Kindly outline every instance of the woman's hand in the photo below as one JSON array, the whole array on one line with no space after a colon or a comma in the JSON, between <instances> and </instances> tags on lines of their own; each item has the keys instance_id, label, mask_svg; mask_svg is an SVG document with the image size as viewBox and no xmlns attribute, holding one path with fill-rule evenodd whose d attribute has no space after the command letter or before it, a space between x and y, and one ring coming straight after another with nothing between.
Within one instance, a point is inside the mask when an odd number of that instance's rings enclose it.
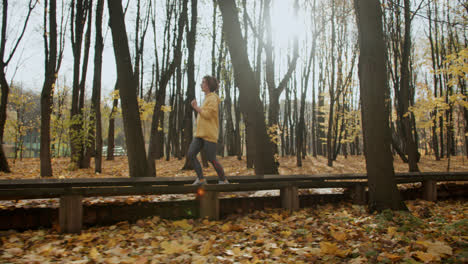
<instances>
[{"instance_id":1,"label":"woman's hand","mask_svg":"<svg viewBox=\"0 0 468 264\"><path fill-rule=\"evenodd\" d=\"M196 109L198 106L197 107L197 103L196 99L192 100L191 103L192 107L196 110Z\"/></svg>"},{"instance_id":2,"label":"woman's hand","mask_svg":"<svg viewBox=\"0 0 468 264\"><path fill-rule=\"evenodd\" d=\"M196 99L193 99L191 103L192 107L196 112L201 113L201 108L198 107Z\"/></svg>"}]
</instances>

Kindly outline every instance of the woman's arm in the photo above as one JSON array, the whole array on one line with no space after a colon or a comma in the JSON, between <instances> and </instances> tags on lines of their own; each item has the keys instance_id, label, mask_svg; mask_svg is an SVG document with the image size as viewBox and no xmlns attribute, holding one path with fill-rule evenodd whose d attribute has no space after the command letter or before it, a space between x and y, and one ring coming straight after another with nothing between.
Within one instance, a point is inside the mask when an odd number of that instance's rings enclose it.
<instances>
[{"instance_id":1,"label":"woman's arm","mask_svg":"<svg viewBox=\"0 0 468 264\"><path fill-rule=\"evenodd\" d=\"M203 118L208 119L214 118L214 115L216 115L216 111L218 106L216 100L213 98L207 98L202 107L199 107L197 104L196 100L193 100L192 102L192 106L196 112L197 111Z\"/></svg>"},{"instance_id":2,"label":"woman's arm","mask_svg":"<svg viewBox=\"0 0 468 264\"><path fill-rule=\"evenodd\" d=\"M193 109L199 113L201 114L202 110L197 104L197 102L195 98L194 100L192 100L191 104Z\"/></svg>"}]
</instances>

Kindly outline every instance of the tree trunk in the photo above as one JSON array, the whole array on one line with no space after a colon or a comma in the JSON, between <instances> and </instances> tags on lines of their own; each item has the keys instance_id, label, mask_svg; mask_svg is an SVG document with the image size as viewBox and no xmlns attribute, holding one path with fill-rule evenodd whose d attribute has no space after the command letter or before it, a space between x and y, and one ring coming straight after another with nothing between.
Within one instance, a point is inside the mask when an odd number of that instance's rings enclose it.
<instances>
[{"instance_id":1,"label":"tree trunk","mask_svg":"<svg viewBox=\"0 0 468 264\"><path fill-rule=\"evenodd\" d=\"M85 41L83 61L81 74L80 87L79 105L80 121L81 125L80 132L81 136L79 162L78 161L79 168L89 168L91 156L94 155L94 151L95 145L92 139L90 128L92 125L85 126L85 120L86 116L85 111L85 91L86 85L89 55L91 39L92 17L92 0L88 0L86 7L85 7L87 14L88 19L87 24L87 28L85 36ZM89 124L93 124L93 120L90 120Z\"/></svg>"},{"instance_id":2,"label":"tree trunk","mask_svg":"<svg viewBox=\"0 0 468 264\"><path fill-rule=\"evenodd\" d=\"M325 84L323 61L323 57L319 63L319 78L318 85L319 83L318 96L318 110L317 125L318 131L316 132L317 136L316 140L317 150L317 154L320 155L324 156L325 154L323 143L323 139L325 136L324 128L325 120L325 114L323 110L325 106L325 99L323 95Z\"/></svg>"},{"instance_id":3,"label":"tree trunk","mask_svg":"<svg viewBox=\"0 0 468 264\"><path fill-rule=\"evenodd\" d=\"M80 133L81 127L79 103L80 91L80 75L81 55L84 25L86 21L85 10L85 3L88 0L72 0L71 7L71 15L72 19L71 26L71 38L72 50L74 58L73 65L73 78L71 112L70 117L71 121L70 132L71 158L71 162L75 164L78 168L81 158L81 140Z\"/></svg>"},{"instance_id":4,"label":"tree trunk","mask_svg":"<svg viewBox=\"0 0 468 264\"><path fill-rule=\"evenodd\" d=\"M316 89L315 82L315 57L314 55L314 60L312 74L312 120L311 135L312 151L312 155L313 157L317 157L317 117L316 102L315 87Z\"/></svg>"},{"instance_id":5,"label":"tree trunk","mask_svg":"<svg viewBox=\"0 0 468 264\"><path fill-rule=\"evenodd\" d=\"M166 154L165 153L166 158L166 162L170 160L171 152L171 148L173 148L174 137L175 133L175 124L176 110L175 106L176 102L175 103L176 98L175 93L176 95L176 88L180 83L181 76L181 72L180 67L177 67L176 72L176 81L172 83L172 88L169 98L170 96L170 100L169 102L170 106L174 107L174 108L169 114L168 131L168 135L166 143L166 150L165 148Z\"/></svg>"},{"instance_id":6,"label":"tree trunk","mask_svg":"<svg viewBox=\"0 0 468 264\"><path fill-rule=\"evenodd\" d=\"M225 94L224 105L224 109L226 117L226 137L227 141L226 143L228 156L233 156L238 154L237 138L236 133L234 126L232 111L231 87L232 83L231 78L231 69L226 67L227 65L226 63L225 69L223 70L224 76L223 75L224 82Z\"/></svg>"},{"instance_id":7,"label":"tree trunk","mask_svg":"<svg viewBox=\"0 0 468 264\"><path fill-rule=\"evenodd\" d=\"M241 118L240 107L238 102L238 98L237 93L236 94L237 88L233 86L234 94L234 102L235 120L236 118L235 125L235 143L236 149L237 159L240 160L242 159L243 151L243 145L241 136L240 131L240 122Z\"/></svg>"},{"instance_id":8,"label":"tree trunk","mask_svg":"<svg viewBox=\"0 0 468 264\"><path fill-rule=\"evenodd\" d=\"M290 93L291 95L290 89L286 89L285 95L284 108L283 127L282 140L284 144L282 144L283 157L285 155L290 155L291 153L290 142L290 138L292 135L291 131L292 132L290 124L290 120L292 112L291 109L291 98Z\"/></svg>"},{"instance_id":9,"label":"tree trunk","mask_svg":"<svg viewBox=\"0 0 468 264\"><path fill-rule=\"evenodd\" d=\"M128 156L129 171L131 177L145 177L150 176L146 156L143 136L136 93L136 86L135 77L132 70L131 60L126 32L122 7L121 2L108 0L108 5L110 20L110 25L112 33L117 70L118 85L122 102L122 111Z\"/></svg>"},{"instance_id":10,"label":"tree trunk","mask_svg":"<svg viewBox=\"0 0 468 264\"><path fill-rule=\"evenodd\" d=\"M333 150L332 141L333 123L334 115L335 93L335 53L334 55L335 49L335 9L335 0L332 0L332 12L331 25L332 27L331 32L332 35L331 40L331 62L332 66L331 73L331 83L329 87L330 104L329 107L328 130L327 133L327 165L331 167L333 164Z\"/></svg>"},{"instance_id":11,"label":"tree trunk","mask_svg":"<svg viewBox=\"0 0 468 264\"><path fill-rule=\"evenodd\" d=\"M406 147L408 156L409 172L418 172L419 170L417 163L418 161L418 153L417 146L412 130L411 126L411 122L412 114L408 112L410 100L410 81L409 60L411 48L411 38L410 34L411 30L410 5L409 0L404 0L405 4L405 27L403 51L402 57L401 68L401 75L399 103L401 120L406 140Z\"/></svg>"},{"instance_id":12,"label":"tree trunk","mask_svg":"<svg viewBox=\"0 0 468 264\"><path fill-rule=\"evenodd\" d=\"M279 103L279 98L281 94L286 87L292 76L295 70L299 56L298 49L298 37L294 36L293 55L292 59L289 63L287 71L278 85L275 84L275 78L273 54L273 47L271 29L271 23L270 12L271 0L267 0L265 3L264 12L264 16L266 28L266 33L267 39L265 47L266 58L265 67L266 80L268 88L269 94L268 121L269 130L278 126L280 108ZM272 149L275 155L278 151L278 147L276 142L271 142ZM299 8L298 1L294 1L294 9L296 16ZM277 137L278 129L269 131L271 132L273 137Z\"/></svg>"},{"instance_id":13,"label":"tree trunk","mask_svg":"<svg viewBox=\"0 0 468 264\"><path fill-rule=\"evenodd\" d=\"M298 107L297 86L297 81L295 76L294 75L294 80L291 86L292 87L294 87L294 96L293 111L292 120L288 123L290 123L290 149L291 147L290 153L291 155L295 155L297 151L296 146L298 145L294 142L298 139L294 136L297 134L296 132L298 128ZM291 117L291 116L292 115L288 116Z\"/></svg>"},{"instance_id":14,"label":"tree trunk","mask_svg":"<svg viewBox=\"0 0 468 264\"><path fill-rule=\"evenodd\" d=\"M2 0L2 24L1 28L0 51L0 86L1 90L0 105L0 144L2 144L0 148L0 171L5 172L11 172L8 163L7 158L3 149L3 142L5 125L7 117L7 112L8 96L10 88L5 75L6 68L13 57L17 48L23 37L27 27L30 16L32 12L38 1L29 0L29 9L24 22L21 33L17 39L16 39L12 49L7 57L5 59L5 53L7 41L7 37L8 7L8 0Z\"/></svg>"},{"instance_id":15,"label":"tree trunk","mask_svg":"<svg viewBox=\"0 0 468 264\"><path fill-rule=\"evenodd\" d=\"M369 192L369 211L381 211L385 209L403 210L407 210L406 206L401 198L396 184L393 165L393 158L390 150L391 138L389 127L389 118L388 105L389 92L387 84L387 78L385 48L384 37L382 27L382 13L379 0L355 0L355 9L359 34L360 57L359 64L359 73L362 109L362 125L365 145L366 159L366 166L368 178Z\"/></svg>"},{"instance_id":16,"label":"tree trunk","mask_svg":"<svg viewBox=\"0 0 468 264\"><path fill-rule=\"evenodd\" d=\"M195 98L195 58L196 36L197 12L197 0L192 0L191 4L192 12L190 30L187 31L187 46L188 50L187 67L187 88L185 105L184 124L183 148L183 152L186 157L187 152L190 144L193 138L193 109L191 103ZM192 165L188 159L186 159L183 169L189 170L193 168Z\"/></svg>"},{"instance_id":17,"label":"tree trunk","mask_svg":"<svg viewBox=\"0 0 468 264\"><path fill-rule=\"evenodd\" d=\"M102 131L100 103L101 97L101 84L102 62L103 45L102 26L103 9L104 5L104 0L97 0L96 13L96 33L94 61L94 75L93 82L92 103L92 107L93 115L91 115L91 119L92 117L95 123L90 126L95 128L95 133L90 134L94 136L95 144L95 156L94 154L95 162L95 173L102 173Z\"/></svg>"},{"instance_id":18,"label":"tree trunk","mask_svg":"<svg viewBox=\"0 0 468 264\"><path fill-rule=\"evenodd\" d=\"M51 163L50 136L50 123L53 104L53 96L52 91L55 85L56 76L57 54L57 33L56 10L56 0L50 0L49 5L47 0L44 3L44 25L45 63L45 79L41 95L41 115L40 160L40 167L41 177L49 177L53 175ZM46 34L47 30L47 12L49 15L49 33ZM50 43L48 44L47 36L48 34Z\"/></svg>"},{"instance_id":19,"label":"tree trunk","mask_svg":"<svg viewBox=\"0 0 468 264\"><path fill-rule=\"evenodd\" d=\"M225 33L226 42L230 52L236 80L239 86L240 93L241 107L247 124L253 128L255 144L255 172L257 175L268 174L278 174L277 164L274 159L272 150L268 141L268 136L266 131L265 118L262 105L259 96L259 83L256 81L254 73L248 60L247 48L242 36L236 4L233 0L217 0L221 10L223 21L223 29Z\"/></svg>"},{"instance_id":20,"label":"tree trunk","mask_svg":"<svg viewBox=\"0 0 468 264\"><path fill-rule=\"evenodd\" d=\"M115 117L117 109L118 103L118 99L114 99L110 115L109 116L108 138L107 147L107 155L106 160L114 160L114 156L115 138ZM118 85L116 81L115 90L116 91L118 91Z\"/></svg>"},{"instance_id":21,"label":"tree trunk","mask_svg":"<svg viewBox=\"0 0 468 264\"><path fill-rule=\"evenodd\" d=\"M296 156L296 163L298 167L302 167L302 157L305 157L306 153L305 133L306 129L305 124L305 112L306 104L307 90L309 82L309 79L312 67L315 63L316 35L316 31L313 36L312 45L309 57L306 66L303 71L303 76L301 84L301 104L300 109L299 124L297 136L298 148L298 152ZM315 102L314 85L312 86L313 93L313 105ZM312 83L314 84L315 78L314 72L313 74ZM314 128L312 126L312 134L315 135ZM313 8L315 14L315 2ZM302 152L302 156L300 155Z\"/></svg>"},{"instance_id":22,"label":"tree trunk","mask_svg":"<svg viewBox=\"0 0 468 264\"><path fill-rule=\"evenodd\" d=\"M437 94L438 76L436 72L438 68L437 69L435 56L439 56L435 52L434 40L432 33L432 19L431 4L428 5L428 10L427 15L428 13L429 27L429 36L428 36L430 44L431 52L431 57L433 70L434 98L437 98ZM437 116L438 110L436 106L431 115L433 119L432 131L432 146L436 160L440 160L439 148L437 134Z\"/></svg>"},{"instance_id":23,"label":"tree trunk","mask_svg":"<svg viewBox=\"0 0 468 264\"><path fill-rule=\"evenodd\" d=\"M163 128L164 113L161 108L165 101L167 85L170 79L175 74L176 68L180 65L182 57L182 40L185 27L187 23L187 4L188 0L184 0L182 4L182 12L179 17L178 22L178 33L175 45L175 51L173 59L161 75L161 76L157 98L153 114L148 155L148 163L151 175L156 177L155 160L158 156L158 151L161 151L163 142L162 138L163 131L159 131L159 126L162 130ZM196 17L196 10L195 15Z\"/></svg>"}]
</instances>

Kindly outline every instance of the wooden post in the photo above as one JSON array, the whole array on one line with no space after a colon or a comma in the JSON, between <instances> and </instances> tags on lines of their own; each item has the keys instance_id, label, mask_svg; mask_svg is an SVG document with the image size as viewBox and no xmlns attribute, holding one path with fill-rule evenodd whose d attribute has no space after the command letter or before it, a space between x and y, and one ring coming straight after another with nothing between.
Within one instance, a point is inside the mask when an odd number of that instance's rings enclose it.
<instances>
[{"instance_id":1,"label":"wooden post","mask_svg":"<svg viewBox=\"0 0 468 264\"><path fill-rule=\"evenodd\" d=\"M200 218L204 218L206 217L211 220L219 220L219 205L218 192L212 191L205 191L204 192L204 188L199 190L203 190L203 191L198 191L199 204L200 214Z\"/></svg>"},{"instance_id":2,"label":"wooden post","mask_svg":"<svg viewBox=\"0 0 468 264\"><path fill-rule=\"evenodd\" d=\"M433 202L437 200L437 185L435 180L426 180L422 182L423 195L423 199L429 201L433 201Z\"/></svg>"},{"instance_id":3,"label":"wooden post","mask_svg":"<svg viewBox=\"0 0 468 264\"><path fill-rule=\"evenodd\" d=\"M82 195L66 195L60 197L59 219L60 233L80 233L82 228L83 209L82 208Z\"/></svg>"},{"instance_id":4,"label":"wooden post","mask_svg":"<svg viewBox=\"0 0 468 264\"><path fill-rule=\"evenodd\" d=\"M355 184L354 186L350 188L351 195L350 193L350 195L353 202L353 203L357 204L362 205L366 204L366 197L365 186L362 184Z\"/></svg>"},{"instance_id":5,"label":"wooden post","mask_svg":"<svg viewBox=\"0 0 468 264\"><path fill-rule=\"evenodd\" d=\"M287 186L289 187L284 187L280 189L280 193L282 208L285 209L292 211L297 210L299 209L299 205L298 188L295 186Z\"/></svg>"}]
</instances>

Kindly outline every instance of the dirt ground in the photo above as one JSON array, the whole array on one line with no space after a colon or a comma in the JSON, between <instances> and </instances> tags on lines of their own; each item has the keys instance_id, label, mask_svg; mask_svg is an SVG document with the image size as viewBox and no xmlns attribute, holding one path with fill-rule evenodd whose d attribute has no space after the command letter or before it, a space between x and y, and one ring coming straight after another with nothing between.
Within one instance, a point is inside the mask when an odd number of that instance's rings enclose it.
<instances>
[{"instance_id":1,"label":"dirt ground","mask_svg":"<svg viewBox=\"0 0 468 264\"><path fill-rule=\"evenodd\" d=\"M332 167L327 166L327 161L326 157L320 156L316 157L308 156L303 161L303 167L296 167L296 157L289 157L280 157L279 162L280 162L279 173L283 175L294 174L314 174L331 173L335 174L346 173L361 173L365 172L365 161L364 156L349 156L345 158L341 156L334 162ZM69 178L112 177L128 177L127 156L121 156L112 161L103 160L103 170L101 174L94 174L94 161L91 162L92 166L88 169L70 170L70 158L54 158L52 162L54 178ZM437 171L447 171L448 165L450 171L468 171L468 159L463 156L451 157L449 162L446 158L437 162L433 156L422 156L419 167L422 172ZM4 173L0 172L0 179L40 178L39 158L32 158L32 159L14 160L9 160L12 173ZM157 176L195 176L194 171L181 170L184 163L184 159L180 160L174 159L167 161L161 159L156 161L157 172ZM243 175L254 175L254 169L247 169L245 157L240 161L235 157L218 157L225 170L226 176ZM404 172L408 171L408 165L402 162L399 157L395 157L394 162L395 172ZM213 176L217 174L211 166L203 169L206 176Z\"/></svg>"}]
</instances>

